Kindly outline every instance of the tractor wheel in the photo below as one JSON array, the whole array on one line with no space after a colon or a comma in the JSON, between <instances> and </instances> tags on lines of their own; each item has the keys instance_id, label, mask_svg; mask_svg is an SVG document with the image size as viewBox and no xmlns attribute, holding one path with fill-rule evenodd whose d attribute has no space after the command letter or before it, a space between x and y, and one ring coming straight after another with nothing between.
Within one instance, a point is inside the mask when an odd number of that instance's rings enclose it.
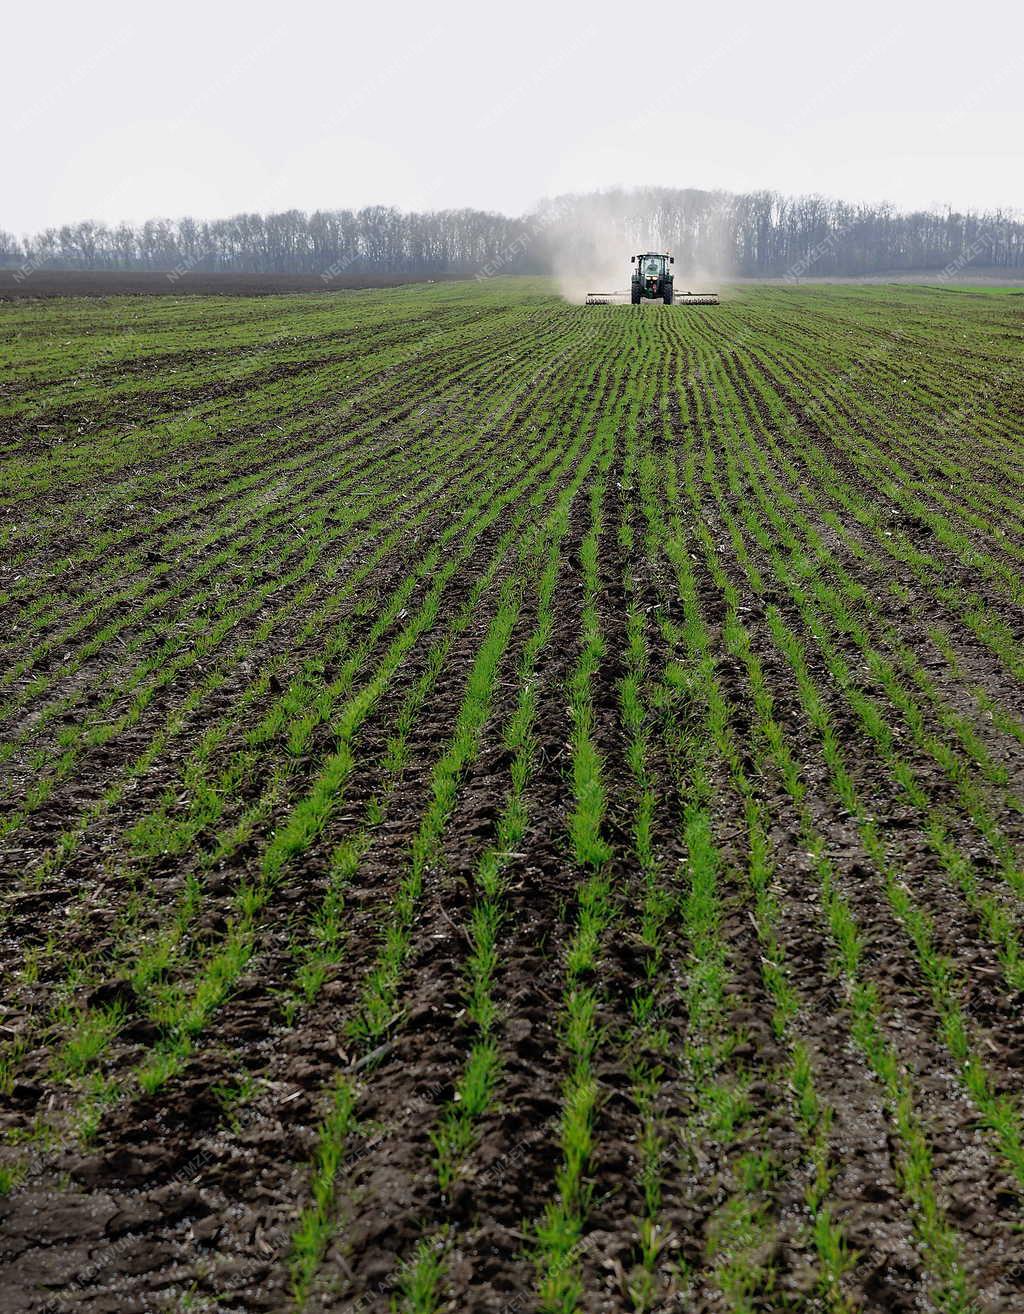
<instances>
[{"instance_id":1,"label":"tractor wheel","mask_svg":"<svg viewBox=\"0 0 1024 1314\"><path fill-rule=\"evenodd\" d=\"M674 287L671 283L666 285L664 289L663 300L665 305L672 305L674 297Z\"/></svg>"},{"instance_id":2,"label":"tractor wheel","mask_svg":"<svg viewBox=\"0 0 1024 1314\"><path fill-rule=\"evenodd\" d=\"M641 298L641 289L638 283L634 282L631 286L631 302L634 306L640 304Z\"/></svg>"}]
</instances>

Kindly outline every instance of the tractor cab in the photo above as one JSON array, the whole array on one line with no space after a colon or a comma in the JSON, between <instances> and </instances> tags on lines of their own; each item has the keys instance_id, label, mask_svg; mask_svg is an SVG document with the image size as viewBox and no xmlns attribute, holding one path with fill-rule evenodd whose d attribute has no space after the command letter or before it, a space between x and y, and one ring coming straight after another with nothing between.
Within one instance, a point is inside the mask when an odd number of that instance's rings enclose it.
<instances>
[{"instance_id":1,"label":"tractor cab","mask_svg":"<svg viewBox=\"0 0 1024 1314\"><path fill-rule=\"evenodd\" d=\"M637 266L632 277L631 298L632 304L639 304L642 298L663 300L665 304L673 304L673 276L668 267L674 262L674 258L664 253L648 253L632 256L630 261Z\"/></svg>"}]
</instances>

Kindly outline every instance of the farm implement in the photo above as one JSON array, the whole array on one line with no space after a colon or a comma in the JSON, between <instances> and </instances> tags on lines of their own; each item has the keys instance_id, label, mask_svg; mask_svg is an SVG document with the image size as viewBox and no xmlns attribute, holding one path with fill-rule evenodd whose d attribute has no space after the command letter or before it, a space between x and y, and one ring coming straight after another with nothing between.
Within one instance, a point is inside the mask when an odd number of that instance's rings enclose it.
<instances>
[{"instance_id":1,"label":"farm implement","mask_svg":"<svg viewBox=\"0 0 1024 1314\"><path fill-rule=\"evenodd\" d=\"M719 295L714 292L694 292L676 293L674 287L674 276L669 267L674 261L674 257L665 253L648 253L631 256L631 263L636 266L631 279L631 288L627 291L599 292L587 292L585 305L624 304L627 295L633 305L640 304L642 300L661 300L664 304L719 305Z\"/></svg>"}]
</instances>

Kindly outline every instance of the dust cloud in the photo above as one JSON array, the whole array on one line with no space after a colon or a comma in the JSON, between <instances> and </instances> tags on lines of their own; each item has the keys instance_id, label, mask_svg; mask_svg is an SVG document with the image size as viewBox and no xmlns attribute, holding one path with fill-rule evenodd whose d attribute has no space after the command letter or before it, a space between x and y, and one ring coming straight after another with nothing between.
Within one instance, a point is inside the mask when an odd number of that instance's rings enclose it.
<instances>
[{"instance_id":1,"label":"dust cloud","mask_svg":"<svg viewBox=\"0 0 1024 1314\"><path fill-rule=\"evenodd\" d=\"M674 271L676 292L714 290L735 271L735 236L723 193L655 189L617 190L583 196L563 196L542 202L538 210L541 232L539 240L545 266L555 281L562 298L580 304L588 292L621 292L628 298L631 272L630 255L649 250L668 252L675 257Z\"/></svg>"}]
</instances>

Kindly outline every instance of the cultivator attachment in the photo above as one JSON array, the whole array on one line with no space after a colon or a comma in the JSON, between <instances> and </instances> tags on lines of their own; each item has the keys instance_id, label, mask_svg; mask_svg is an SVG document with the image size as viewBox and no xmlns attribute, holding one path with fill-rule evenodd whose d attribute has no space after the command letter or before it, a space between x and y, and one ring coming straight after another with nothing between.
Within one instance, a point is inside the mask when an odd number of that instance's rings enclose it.
<instances>
[{"instance_id":1,"label":"cultivator attachment","mask_svg":"<svg viewBox=\"0 0 1024 1314\"><path fill-rule=\"evenodd\" d=\"M608 292L590 292L586 294L585 305L609 305L628 304L631 300L630 290ZM673 297L673 304L702 305L716 305L720 304L719 294L715 292L691 292L674 292Z\"/></svg>"}]
</instances>

